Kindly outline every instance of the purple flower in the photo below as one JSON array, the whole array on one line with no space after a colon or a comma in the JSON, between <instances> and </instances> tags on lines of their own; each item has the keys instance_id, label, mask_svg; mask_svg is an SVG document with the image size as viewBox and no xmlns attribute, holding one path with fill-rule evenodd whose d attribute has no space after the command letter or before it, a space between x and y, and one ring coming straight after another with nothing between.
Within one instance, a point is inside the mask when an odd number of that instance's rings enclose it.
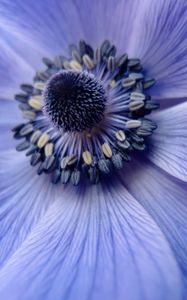
<instances>
[{"instance_id":1,"label":"purple flower","mask_svg":"<svg viewBox=\"0 0 187 300\"><path fill-rule=\"evenodd\" d=\"M0 62L0 131L1 135L0 156L0 298L12 300L87 300L125 300L174 300L185 299L187 275L187 229L186 225L187 207L186 181L187 175L187 5L185 0L122 0L116 1L100 0L53 0L39 1L2 0L0 4L0 25L1 39Z\"/></svg>"}]
</instances>

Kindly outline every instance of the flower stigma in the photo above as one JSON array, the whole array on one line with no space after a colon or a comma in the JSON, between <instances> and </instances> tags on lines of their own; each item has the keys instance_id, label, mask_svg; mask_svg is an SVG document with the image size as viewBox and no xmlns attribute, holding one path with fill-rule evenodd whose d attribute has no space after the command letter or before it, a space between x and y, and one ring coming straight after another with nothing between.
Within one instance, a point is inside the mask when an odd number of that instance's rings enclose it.
<instances>
[{"instance_id":1,"label":"flower stigma","mask_svg":"<svg viewBox=\"0 0 187 300\"><path fill-rule=\"evenodd\" d=\"M26 156L30 157L30 164L37 168L37 174L50 173L52 183L66 183L70 181L74 185L78 185L82 176L87 177L92 184L98 183L101 176L108 175L115 169L122 169L124 162L130 162L131 153L135 150L144 151L146 144L146 138L151 135L157 126L152 120L145 117L158 107L158 103L152 100L147 91L156 81L151 78L146 78L140 60L136 58L129 58L126 53L120 56L117 55L116 47L106 40L95 51L85 41L81 40L79 46L70 45L70 54L69 58L60 55L53 60L43 58L46 69L36 73L32 84L21 84L22 93L15 95L15 99L19 102L19 107L24 117L27 121L13 128L14 138L23 140L16 147L17 151L26 151Z\"/></svg>"},{"instance_id":2,"label":"flower stigma","mask_svg":"<svg viewBox=\"0 0 187 300\"><path fill-rule=\"evenodd\" d=\"M84 72L72 71L61 71L52 76L49 80L47 84L43 94L44 106L43 110L55 126L64 129L64 132L68 131L73 132L81 132L90 128L92 128L102 119L106 101L105 90L101 83L96 80L95 76L87 72L83 71Z\"/></svg>"}]
</instances>

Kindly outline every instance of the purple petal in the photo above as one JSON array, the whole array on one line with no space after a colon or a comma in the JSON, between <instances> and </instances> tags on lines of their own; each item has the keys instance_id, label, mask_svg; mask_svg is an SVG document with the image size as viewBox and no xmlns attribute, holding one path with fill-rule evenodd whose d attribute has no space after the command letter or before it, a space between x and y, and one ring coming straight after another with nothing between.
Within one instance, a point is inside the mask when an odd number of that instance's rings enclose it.
<instances>
[{"instance_id":1,"label":"purple petal","mask_svg":"<svg viewBox=\"0 0 187 300\"><path fill-rule=\"evenodd\" d=\"M13 139L13 134L11 130L13 127L22 122L23 122L23 119L17 105L16 101L1 99L0 100L0 131L1 141L4 141L0 143L0 151L5 150L7 150L11 148L14 148L16 143L17 143L15 139Z\"/></svg>"},{"instance_id":2,"label":"purple petal","mask_svg":"<svg viewBox=\"0 0 187 300\"><path fill-rule=\"evenodd\" d=\"M168 299L175 300L182 299L180 274L172 253L162 233L154 222L145 211L121 184L115 185L111 183L110 187L92 186L82 189L74 189L62 191L61 187L57 188L58 196L51 194L51 198L56 201L25 241L23 245L10 259L0 272L1 292L1 297L5 299L21 299L23 295L27 299L40 300L44 299L51 300L87 299L100 300L106 299L111 300L135 299L154 300ZM43 201L47 201L44 196Z\"/></svg>"},{"instance_id":3,"label":"purple petal","mask_svg":"<svg viewBox=\"0 0 187 300\"><path fill-rule=\"evenodd\" d=\"M145 161L135 161L133 168L129 165L126 170L127 176L121 175L123 184L125 184L131 193L140 203L154 219L165 235L171 246L171 247L183 274L183 279L185 283L186 291L187 289L187 217L187 188L186 184L182 184L173 180L173 178L168 176L164 173L160 172L156 167Z\"/></svg>"},{"instance_id":4,"label":"purple petal","mask_svg":"<svg viewBox=\"0 0 187 300\"><path fill-rule=\"evenodd\" d=\"M144 0L142 7L137 19L135 21L131 47L132 54L141 58L149 74L153 76L156 79L157 83L153 89L154 95L161 98L166 97L172 98L175 97L184 97L187 93L187 12L186 0L172 1L174 0L151 0L153 1Z\"/></svg>"},{"instance_id":5,"label":"purple petal","mask_svg":"<svg viewBox=\"0 0 187 300\"><path fill-rule=\"evenodd\" d=\"M5 42L1 39L0 42L1 42L0 61L0 97L3 98L8 98L12 99L15 93L18 89L20 84L24 81L22 80L29 82L32 78L34 74L34 69L20 56ZM24 44L22 44L22 47L24 47Z\"/></svg>"},{"instance_id":6,"label":"purple petal","mask_svg":"<svg viewBox=\"0 0 187 300\"><path fill-rule=\"evenodd\" d=\"M44 2L43 0L35 1L25 1L17 0L13 2L10 0L0 3L0 10L2 17L1 21L3 28L10 32L17 32L24 37L24 36L34 44L39 44L41 48L50 53L56 53L63 50L63 48L67 49L68 44L73 41L75 43L82 34L82 28L77 9L73 2L74 1L60 1L56 0L52 1L48 0ZM27 53L25 53L26 58Z\"/></svg>"},{"instance_id":7,"label":"purple petal","mask_svg":"<svg viewBox=\"0 0 187 300\"><path fill-rule=\"evenodd\" d=\"M45 1L40 0L36 1L26 0L28 1L14 0L16 1L7 0L0 3L0 10L2 17L1 21L3 28L12 33L18 33L33 43L37 44L51 55L67 50L70 43L77 43L82 37L93 45L98 46L104 39L109 38L112 42L116 43L120 51L125 51L132 35L133 23L142 5L140 1L136 0L132 1L128 0L122 0L117 2L105 0L101 1L97 0L90 1L84 0L65 1L55 0L51 1L49 0ZM26 52L24 56L28 54Z\"/></svg>"},{"instance_id":8,"label":"purple petal","mask_svg":"<svg viewBox=\"0 0 187 300\"><path fill-rule=\"evenodd\" d=\"M26 158L24 154L19 153L14 150L9 151L0 152L0 221L1 225L0 234L0 265L2 265L19 247L46 211L50 204L55 201L51 195L55 195L55 191L53 187L46 176L42 176L39 180L35 170L29 165L28 158Z\"/></svg>"},{"instance_id":9,"label":"purple petal","mask_svg":"<svg viewBox=\"0 0 187 300\"><path fill-rule=\"evenodd\" d=\"M97 0L92 1L82 0L84 1L75 0L77 10L81 20L85 39L89 41L93 45L96 47L106 39L108 39L117 46L118 52L124 53L128 48L129 43L132 37L132 30L134 25L134 21L137 17L142 5L142 2L138 0L133 1L129 0L111 1L105 0L101 1Z\"/></svg>"},{"instance_id":10,"label":"purple petal","mask_svg":"<svg viewBox=\"0 0 187 300\"><path fill-rule=\"evenodd\" d=\"M184 181L187 181L187 102L183 103L168 109L163 110L158 112L153 116L153 120L155 121L158 126L157 130L154 133L151 138L151 145L149 151L149 159L155 163L158 166L170 174Z\"/></svg>"}]
</instances>

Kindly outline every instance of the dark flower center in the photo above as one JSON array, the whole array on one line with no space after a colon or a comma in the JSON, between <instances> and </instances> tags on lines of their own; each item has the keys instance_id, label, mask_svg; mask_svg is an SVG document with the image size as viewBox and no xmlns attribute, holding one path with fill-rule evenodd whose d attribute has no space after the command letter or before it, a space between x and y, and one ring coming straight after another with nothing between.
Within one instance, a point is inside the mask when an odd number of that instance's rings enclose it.
<instances>
[{"instance_id":1,"label":"dark flower center","mask_svg":"<svg viewBox=\"0 0 187 300\"><path fill-rule=\"evenodd\" d=\"M89 72L69 71L64 70L57 73L50 78L47 84L43 94L44 98L44 110L45 112L53 123L56 126L64 129L64 131L78 132L94 127L102 119L106 100L105 91L101 83L96 79L94 75L87 73Z\"/></svg>"},{"instance_id":2,"label":"dark flower center","mask_svg":"<svg viewBox=\"0 0 187 300\"><path fill-rule=\"evenodd\" d=\"M27 121L13 128L14 138L22 141L16 147L17 151L26 151L26 156L30 157L30 164L37 168L37 174L51 174L51 182L57 184L60 180L62 184L70 182L74 185L78 185L81 179L87 177L92 184L96 184L102 176L109 176L114 169L121 169L125 163L130 161L131 156L134 151L145 151L147 139L158 126L147 115L158 108L158 104L151 97L149 91L155 80L151 78L146 78L141 62L138 58L129 58L127 54L118 55L116 47L106 40L95 50L84 41L80 41L79 46L70 45L70 55L66 57L60 55L53 59L43 58L45 69L36 73L32 84L21 84L22 93L15 95L15 99L19 102L19 107Z\"/></svg>"}]
</instances>

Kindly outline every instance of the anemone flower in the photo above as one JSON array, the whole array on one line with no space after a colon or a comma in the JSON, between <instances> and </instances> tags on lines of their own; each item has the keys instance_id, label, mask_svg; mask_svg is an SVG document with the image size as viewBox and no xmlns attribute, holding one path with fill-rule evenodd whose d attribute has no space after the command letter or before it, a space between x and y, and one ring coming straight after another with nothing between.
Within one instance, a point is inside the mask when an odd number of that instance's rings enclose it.
<instances>
[{"instance_id":1,"label":"anemone flower","mask_svg":"<svg viewBox=\"0 0 187 300\"><path fill-rule=\"evenodd\" d=\"M187 5L185 0L132 0L107 1L70 0L22 1L0 0L0 25L1 39L0 62L0 130L1 134L0 155L0 300L19 300L115 300L173 300L186 299L187 245L186 237L187 195L186 191L187 167Z\"/></svg>"}]
</instances>

